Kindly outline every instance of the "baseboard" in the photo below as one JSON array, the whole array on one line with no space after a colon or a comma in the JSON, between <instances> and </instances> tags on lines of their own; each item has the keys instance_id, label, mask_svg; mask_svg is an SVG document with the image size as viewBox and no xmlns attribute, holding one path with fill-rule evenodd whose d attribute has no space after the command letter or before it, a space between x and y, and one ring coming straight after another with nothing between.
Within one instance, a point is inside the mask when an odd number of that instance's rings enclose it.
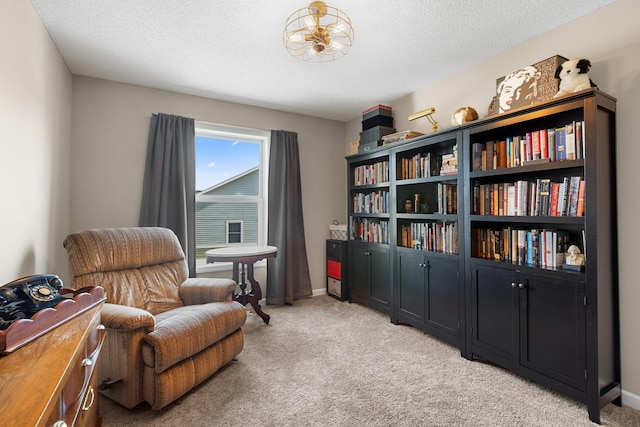
<instances>
[{"instance_id":1,"label":"baseboard","mask_svg":"<svg viewBox=\"0 0 640 427\"><path fill-rule=\"evenodd\" d=\"M327 295L326 288L321 288L319 289L313 289L312 292L312 297L323 295ZM266 297L259 301L259 303L262 307L266 307ZM250 307L249 305L246 307Z\"/></svg>"},{"instance_id":2,"label":"baseboard","mask_svg":"<svg viewBox=\"0 0 640 427\"><path fill-rule=\"evenodd\" d=\"M318 289L313 289L312 291L312 295L313 297L321 295L327 295L326 288L320 288Z\"/></svg>"},{"instance_id":3,"label":"baseboard","mask_svg":"<svg viewBox=\"0 0 640 427\"><path fill-rule=\"evenodd\" d=\"M640 396L630 392L623 390L621 394L622 398L622 403L624 406L628 406L638 410L640 410Z\"/></svg>"}]
</instances>

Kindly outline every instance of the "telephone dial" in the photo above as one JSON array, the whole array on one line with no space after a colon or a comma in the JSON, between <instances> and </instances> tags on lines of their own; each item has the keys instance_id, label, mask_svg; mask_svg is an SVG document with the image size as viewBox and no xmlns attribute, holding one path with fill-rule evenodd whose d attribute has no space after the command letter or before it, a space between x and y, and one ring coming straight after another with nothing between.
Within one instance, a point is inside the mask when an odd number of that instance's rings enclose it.
<instances>
[{"instance_id":1,"label":"telephone dial","mask_svg":"<svg viewBox=\"0 0 640 427\"><path fill-rule=\"evenodd\" d=\"M56 275L47 274L49 275L34 275L15 280L0 287L0 330L6 329L14 322L21 319L30 318L37 312L45 308L53 307L63 300L68 299L58 293L63 286L61 279Z\"/></svg>"}]
</instances>

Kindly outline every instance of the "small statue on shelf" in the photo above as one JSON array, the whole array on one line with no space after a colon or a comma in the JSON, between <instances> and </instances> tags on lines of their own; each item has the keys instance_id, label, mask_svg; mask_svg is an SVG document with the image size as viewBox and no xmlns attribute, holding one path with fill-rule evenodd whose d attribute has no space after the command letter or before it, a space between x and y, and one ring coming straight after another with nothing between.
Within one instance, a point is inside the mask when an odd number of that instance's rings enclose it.
<instances>
[{"instance_id":1,"label":"small statue on shelf","mask_svg":"<svg viewBox=\"0 0 640 427\"><path fill-rule=\"evenodd\" d=\"M566 264L580 266L584 265L584 256L576 245L572 245L567 249Z\"/></svg>"},{"instance_id":2,"label":"small statue on shelf","mask_svg":"<svg viewBox=\"0 0 640 427\"><path fill-rule=\"evenodd\" d=\"M579 248L575 245L571 245L567 250L565 259L565 263L562 265L563 269L579 271L584 271L585 256L581 252Z\"/></svg>"}]
</instances>

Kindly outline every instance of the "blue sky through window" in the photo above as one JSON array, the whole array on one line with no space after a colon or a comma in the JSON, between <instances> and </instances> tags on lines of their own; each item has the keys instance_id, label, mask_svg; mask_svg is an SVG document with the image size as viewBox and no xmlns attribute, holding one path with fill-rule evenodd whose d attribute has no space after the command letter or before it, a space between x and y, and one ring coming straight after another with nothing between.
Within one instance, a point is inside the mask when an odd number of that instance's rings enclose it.
<instances>
[{"instance_id":1,"label":"blue sky through window","mask_svg":"<svg viewBox=\"0 0 640 427\"><path fill-rule=\"evenodd\" d=\"M211 138L196 136L195 140L196 156L196 191L201 191L212 186L242 173L259 165L260 153L260 144L254 142L238 141Z\"/></svg>"}]
</instances>

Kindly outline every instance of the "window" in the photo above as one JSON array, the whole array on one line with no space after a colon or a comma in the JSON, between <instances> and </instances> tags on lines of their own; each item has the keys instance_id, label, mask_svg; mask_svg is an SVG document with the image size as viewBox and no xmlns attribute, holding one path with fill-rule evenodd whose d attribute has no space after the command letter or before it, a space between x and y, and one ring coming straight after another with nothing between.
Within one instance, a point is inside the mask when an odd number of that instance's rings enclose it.
<instances>
[{"instance_id":1,"label":"window","mask_svg":"<svg viewBox=\"0 0 640 427\"><path fill-rule=\"evenodd\" d=\"M206 265L204 253L209 249L234 245L266 245L267 179L269 132L206 123L196 121L195 149L196 155L196 259L198 272L219 269L220 263Z\"/></svg>"},{"instance_id":2,"label":"window","mask_svg":"<svg viewBox=\"0 0 640 427\"><path fill-rule=\"evenodd\" d=\"M226 221L226 227L227 243L231 244L236 243L243 243L242 232L242 221Z\"/></svg>"}]
</instances>

